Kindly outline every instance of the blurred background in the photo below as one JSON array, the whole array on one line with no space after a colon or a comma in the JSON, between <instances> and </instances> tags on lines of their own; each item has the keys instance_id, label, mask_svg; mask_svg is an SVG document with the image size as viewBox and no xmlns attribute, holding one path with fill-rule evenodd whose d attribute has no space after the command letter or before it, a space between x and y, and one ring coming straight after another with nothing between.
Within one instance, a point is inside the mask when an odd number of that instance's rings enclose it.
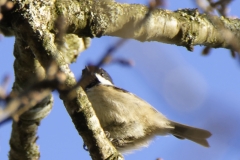
<instances>
[{"instance_id":1,"label":"blurred background","mask_svg":"<svg viewBox=\"0 0 240 160\"><path fill-rule=\"evenodd\" d=\"M240 64L239 59L231 57L230 52L225 49L213 49L209 55L203 57L201 54L203 47L195 46L193 52L189 52L186 48L182 47L154 42L140 42L133 40L129 40L115 52L114 57L128 59L134 62L134 67L128 67L117 64L110 65L103 67L109 72L117 86L125 89L137 95L147 101L171 120L201 128L207 129L212 133L212 137L209 138L210 148L206 148L186 140L180 140L172 136L156 137L149 147L139 150L124 156L128 160L154 160L158 158L165 160L240 160L240 89L238 84L240 81ZM62 103L58 97L58 93L54 91L54 106L50 115L41 122L38 133L39 138L37 142L40 146L41 160L64 160L68 159L75 160L79 159L90 160L89 153L83 149L83 143ZM93 38L90 48L81 54L76 63L72 64L71 68L74 72L77 79L81 78L81 72L85 65L89 63L96 63L102 56L110 46L115 44L119 39L112 37ZM0 77L7 75L11 75L11 82L14 81L13 63L14 59L13 54L13 50L14 38L1 37L0 42ZM0 160L8 160L9 142L11 131L11 123L7 123L0 127ZM175 0L166 1L165 9L172 10L187 8L197 8L195 1L187 0L179 1ZM229 15L234 16L240 16L240 1L235 0L230 5ZM141 0L118 0L118 2L135 3L147 4L149 1Z\"/></svg>"}]
</instances>

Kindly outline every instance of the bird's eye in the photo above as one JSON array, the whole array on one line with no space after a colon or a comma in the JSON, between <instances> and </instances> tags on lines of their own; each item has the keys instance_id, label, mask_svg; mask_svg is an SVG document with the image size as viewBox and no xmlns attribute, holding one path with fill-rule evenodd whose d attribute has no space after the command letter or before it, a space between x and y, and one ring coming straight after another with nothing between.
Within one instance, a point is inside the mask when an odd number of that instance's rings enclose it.
<instances>
[{"instance_id":1,"label":"bird's eye","mask_svg":"<svg viewBox=\"0 0 240 160\"><path fill-rule=\"evenodd\" d=\"M101 76L104 76L104 73L101 73Z\"/></svg>"}]
</instances>

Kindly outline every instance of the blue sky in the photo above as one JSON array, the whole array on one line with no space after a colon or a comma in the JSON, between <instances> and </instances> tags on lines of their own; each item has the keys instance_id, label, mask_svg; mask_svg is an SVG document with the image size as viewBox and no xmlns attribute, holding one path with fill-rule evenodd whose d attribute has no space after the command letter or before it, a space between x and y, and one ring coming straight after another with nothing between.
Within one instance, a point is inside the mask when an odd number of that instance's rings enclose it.
<instances>
[{"instance_id":1,"label":"blue sky","mask_svg":"<svg viewBox=\"0 0 240 160\"><path fill-rule=\"evenodd\" d=\"M240 97L239 99L240 91L238 83L240 82L240 62L231 57L229 51L225 49L212 49L211 55L205 56L201 55L202 47L196 46L193 52L189 52L186 48L154 42L147 42L143 43L134 40L130 40L114 53L114 57L119 57L133 60L135 65L132 67L121 66L116 64L104 67L111 75L116 85L134 93L151 104L170 119L182 123L209 130L213 135L209 140L211 147L205 148L198 145L187 140L180 140L172 136L156 137L149 147L136 151L131 154L125 156L126 159L153 160L159 157L165 160L200 160L204 159L211 160L235 160L240 159L240 154L239 150L240 146ZM73 160L82 159L86 160L90 159L89 153L82 149L83 143L77 132L56 92L54 92L54 106L52 111L48 117L43 120L39 128L38 134L39 138L37 142L40 147L41 159L46 160L50 160L54 159L63 160L69 159ZM88 62L96 63L109 46L118 40L118 38L110 37L103 37L101 38L94 38L90 48L81 54L76 63L72 64L71 67L78 79L81 75L81 71ZM0 78L7 74L11 76L11 83L14 79L13 67L13 50L14 38L4 38L0 40ZM0 160L6 160L8 155L9 147L8 143L11 131L11 122L0 127ZM189 0L178 1L169 0L165 9L174 10L181 8L196 8L195 4ZM234 1L231 6L230 15L239 17L240 13L239 9L240 1ZM142 0L132 0L131 3L147 3ZM126 0L120 2L131 2Z\"/></svg>"}]
</instances>

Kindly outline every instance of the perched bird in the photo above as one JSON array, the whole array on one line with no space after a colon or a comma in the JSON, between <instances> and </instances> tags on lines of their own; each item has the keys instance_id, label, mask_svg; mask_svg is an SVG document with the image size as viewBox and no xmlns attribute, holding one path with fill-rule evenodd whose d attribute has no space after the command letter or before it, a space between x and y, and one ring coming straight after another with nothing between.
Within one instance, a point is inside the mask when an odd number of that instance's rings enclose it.
<instances>
[{"instance_id":1,"label":"perched bird","mask_svg":"<svg viewBox=\"0 0 240 160\"><path fill-rule=\"evenodd\" d=\"M145 101L133 94L123 89L114 86L112 79L108 73L104 69L91 66L84 68L82 75L82 81L81 85L85 91L91 104L94 109L102 127L106 134L109 139L117 149L119 151L123 153L132 151L141 147L147 146L152 138L159 135L164 135L171 134L180 139L187 139L206 147L210 147L206 139L212 135L209 131L189 126L168 120L162 113L158 112L155 108Z\"/></svg>"}]
</instances>

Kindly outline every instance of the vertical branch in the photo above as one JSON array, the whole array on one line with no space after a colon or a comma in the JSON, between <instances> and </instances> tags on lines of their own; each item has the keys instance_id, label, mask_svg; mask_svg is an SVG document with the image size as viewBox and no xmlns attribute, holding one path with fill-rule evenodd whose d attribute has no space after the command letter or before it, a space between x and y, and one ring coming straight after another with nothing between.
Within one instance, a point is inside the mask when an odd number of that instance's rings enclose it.
<instances>
[{"instance_id":1,"label":"vertical branch","mask_svg":"<svg viewBox=\"0 0 240 160\"><path fill-rule=\"evenodd\" d=\"M37 130L41 120L48 115L51 110L53 102L52 95L49 95L43 100L31 109L27 111L19 117L18 116L18 121L14 121L12 127L12 132L10 142L10 146L11 148L9 154L9 160L36 160L40 158L40 154L39 149L36 143L37 137ZM36 60L27 44L17 38L16 37L16 42L14 48L14 55L16 58L14 64L15 77L15 81L13 87L12 96L14 99L14 94L22 91L29 87L29 85L35 83L44 79L45 77L45 72L37 60ZM43 92L42 90L38 92Z\"/></svg>"},{"instance_id":2,"label":"vertical branch","mask_svg":"<svg viewBox=\"0 0 240 160\"><path fill-rule=\"evenodd\" d=\"M12 132L10 142L11 149L9 153L9 159L12 160L37 160L40 158L40 154L38 145L36 144L37 138L38 140L37 134L37 130L41 120L46 116L47 116L50 111L52 107L53 101L53 99L51 95L47 96L42 102L32 108L19 117L19 121L17 122L14 121L12 127Z\"/></svg>"}]
</instances>

